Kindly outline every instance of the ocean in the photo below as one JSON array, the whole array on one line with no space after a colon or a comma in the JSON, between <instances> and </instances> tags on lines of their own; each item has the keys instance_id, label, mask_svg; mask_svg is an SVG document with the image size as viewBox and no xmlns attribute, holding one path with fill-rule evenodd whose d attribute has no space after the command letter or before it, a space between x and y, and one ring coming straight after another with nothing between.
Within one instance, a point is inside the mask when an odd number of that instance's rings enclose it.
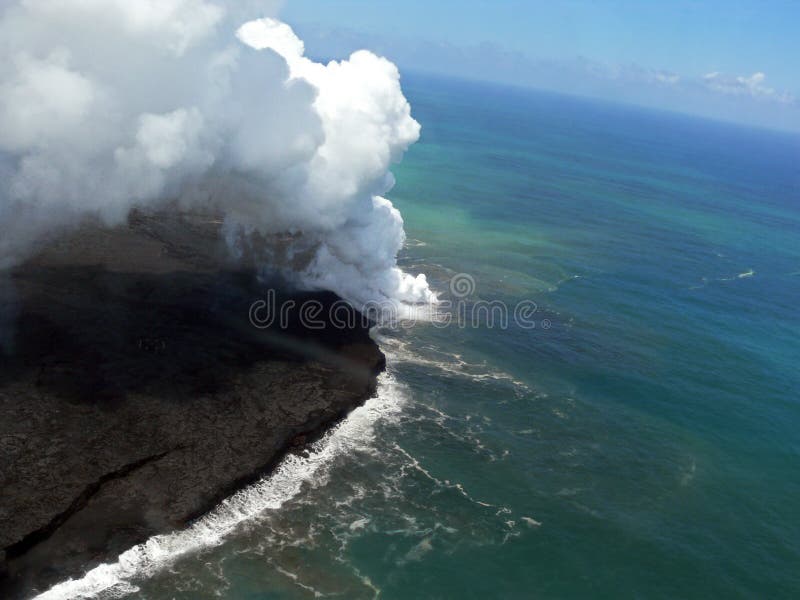
<instances>
[{"instance_id":1,"label":"ocean","mask_svg":"<svg viewBox=\"0 0 800 600\"><path fill-rule=\"evenodd\" d=\"M411 75L402 84L424 133L394 172L398 183L388 196L402 212L409 239L400 263L409 273L426 273L434 289L470 308L483 301L531 308L525 327L516 321L442 326L419 323L375 331L389 360L378 395L319 442L310 457L291 456L272 477L234 496L187 531L156 538L80 580L56 588L49 598L94 591L102 598L191 599L428 598L794 598L800 592L800 137L631 107L514 88ZM468 294L450 284L455 276L468 283Z\"/></svg>"}]
</instances>

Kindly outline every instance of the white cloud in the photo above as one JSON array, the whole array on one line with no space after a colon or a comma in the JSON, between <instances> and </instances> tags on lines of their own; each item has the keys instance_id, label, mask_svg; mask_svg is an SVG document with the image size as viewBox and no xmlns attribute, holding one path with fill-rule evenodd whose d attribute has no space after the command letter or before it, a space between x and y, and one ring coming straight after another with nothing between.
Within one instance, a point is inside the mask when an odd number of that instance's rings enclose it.
<instances>
[{"instance_id":1,"label":"white cloud","mask_svg":"<svg viewBox=\"0 0 800 600\"><path fill-rule=\"evenodd\" d=\"M719 93L731 95L743 95L760 98L765 98L784 103L791 103L795 100L791 95L785 92L779 92L772 88L765 85L766 75L762 72L757 72L749 76L728 76L719 72L707 73L703 78L703 82L707 88Z\"/></svg>"},{"instance_id":2,"label":"white cloud","mask_svg":"<svg viewBox=\"0 0 800 600\"><path fill-rule=\"evenodd\" d=\"M73 132L75 126L86 118L92 108L97 92L92 82L80 73L70 69L68 54L61 50L39 60L22 52L12 59L14 64L10 76L0 80L0 133L0 149L11 151L32 147L43 147L53 140Z\"/></svg>"},{"instance_id":3,"label":"white cloud","mask_svg":"<svg viewBox=\"0 0 800 600\"><path fill-rule=\"evenodd\" d=\"M654 75L655 80L661 83L672 85L678 84L681 80L680 76L674 73L667 72L661 71L657 71Z\"/></svg>"},{"instance_id":4,"label":"white cloud","mask_svg":"<svg viewBox=\"0 0 800 600\"><path fill-rule=\"evenodd\" d=\"M123 32L126 38L146 39L180 55L193 45L210 35L226 13L223 6L204 0L24 0L24 13L17 12L16 17L25 20L25 13L31 17L43 20L42 28L33 28L39 33L46 33L49 27L56 26L70 29L81 28L91 39L100 28L108 27ZM24 26L32 24L21 22Z\"/></svg>"},{"instance_id":5,"label":"white cloud","mask_svg":"<svg viewBox=\"0 0 800 600\"><path fill-rule=\"evenodd\" d=\"M587 71L591 74L597 77L603 77L624 82L651 84L666 86L673 86L681 83L681 77L676 73L664 70L647 68L636 64L632 64L621 66L608 66L591 61L585 60L584 63L587 67Z\"/></svg>"},{"instance_id":6,"label":"white cloud","mask_svg":"<svg viewBox=\"0 0 800 600\"><path fill-rule=\"evenodd\" d=\"M258 50L270 48L284 56L301 57L305 52L305 47L303 42L287 24L268 18L263 18L245 23L236 32L237 38L244 43Z\"/></svg>"}]
</instances>

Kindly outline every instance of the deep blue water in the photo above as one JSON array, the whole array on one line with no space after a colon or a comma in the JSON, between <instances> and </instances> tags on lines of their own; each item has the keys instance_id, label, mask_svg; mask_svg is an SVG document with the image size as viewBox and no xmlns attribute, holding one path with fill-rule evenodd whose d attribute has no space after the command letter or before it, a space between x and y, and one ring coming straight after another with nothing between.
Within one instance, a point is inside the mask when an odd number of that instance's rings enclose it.
<instances>
[{"instance_id":1,"label":"deep blue water","mask_svg":"<svg viewBox=\"0 0 800 600\"><path fill-rule=\"evenodd\" d=\"M536 303L535 328L415 326L409 329L377 332L390 360L380 397L352 416L309 463L298 464L221 512L225 538L196 530L203 546L151 577L135 577L117 592L143 598L589 598L800 598L800 139L783 134L537 92L410 76L403 84L424 135L395 172L398 182L390 197L403 213L410 240L401 260L406 270L425 273L446 299L452 276L468 273L477 285L467 305L483 300Z\"/></svg>"}]
</instances>

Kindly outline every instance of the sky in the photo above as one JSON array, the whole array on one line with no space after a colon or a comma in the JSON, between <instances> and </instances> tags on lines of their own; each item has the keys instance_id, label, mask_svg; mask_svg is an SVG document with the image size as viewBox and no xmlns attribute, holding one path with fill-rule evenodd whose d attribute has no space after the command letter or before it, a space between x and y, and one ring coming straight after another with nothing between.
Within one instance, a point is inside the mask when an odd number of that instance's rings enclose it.
<instances>
[{"instance_id":1,"label":"sky","mask_svg":"<svg viewBox=\"0 0 800 600\"><path fill-rule=\"evenodd\" d=\"M495 81L621 101L780 129L800 131L800 3L795 0L693 0L655 1L611 0L590 2L579 0L404 0L400 2L379 0L287 0L281 16L304 37L308 52L326 58L339 58L360 47L368 47L395 61L403 69L428 71L481 80Z\"/></svg>"}]
</instances>

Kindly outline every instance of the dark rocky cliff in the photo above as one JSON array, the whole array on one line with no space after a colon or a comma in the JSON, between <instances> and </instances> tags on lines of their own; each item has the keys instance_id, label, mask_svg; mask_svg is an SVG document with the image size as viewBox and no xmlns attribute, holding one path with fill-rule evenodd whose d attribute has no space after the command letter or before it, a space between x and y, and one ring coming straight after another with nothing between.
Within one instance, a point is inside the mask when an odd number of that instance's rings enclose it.
<instances>
[{"instance_id":1,"label":"dark rocky cliff","mask_svg":"<svg viewBox=\"0 0 800 600\"><path fill-rule=\"evenodd\" d=\"M286 321L261 330L250 323L249 309L253 301L264 298L268 286L258 283L253 273L228 263L219 238L219 223L205 216L136 214L127 225L110 230L88 225L77 232L53 241L44 252L4 276L6 293L0 299L3 331L0 360L0 597L25 597L107 560L154 534L180 528L234 491L266 473L284 453L305 443L373 394L384 359L358 314L337 304L337 315L349 314L353 323L344 329L325 318L338 299L330 293L279 294L276 301L295 300ZM316 301L324 328L304 326L299 317L303 301Z\"/></svg>"}]
</instances>

